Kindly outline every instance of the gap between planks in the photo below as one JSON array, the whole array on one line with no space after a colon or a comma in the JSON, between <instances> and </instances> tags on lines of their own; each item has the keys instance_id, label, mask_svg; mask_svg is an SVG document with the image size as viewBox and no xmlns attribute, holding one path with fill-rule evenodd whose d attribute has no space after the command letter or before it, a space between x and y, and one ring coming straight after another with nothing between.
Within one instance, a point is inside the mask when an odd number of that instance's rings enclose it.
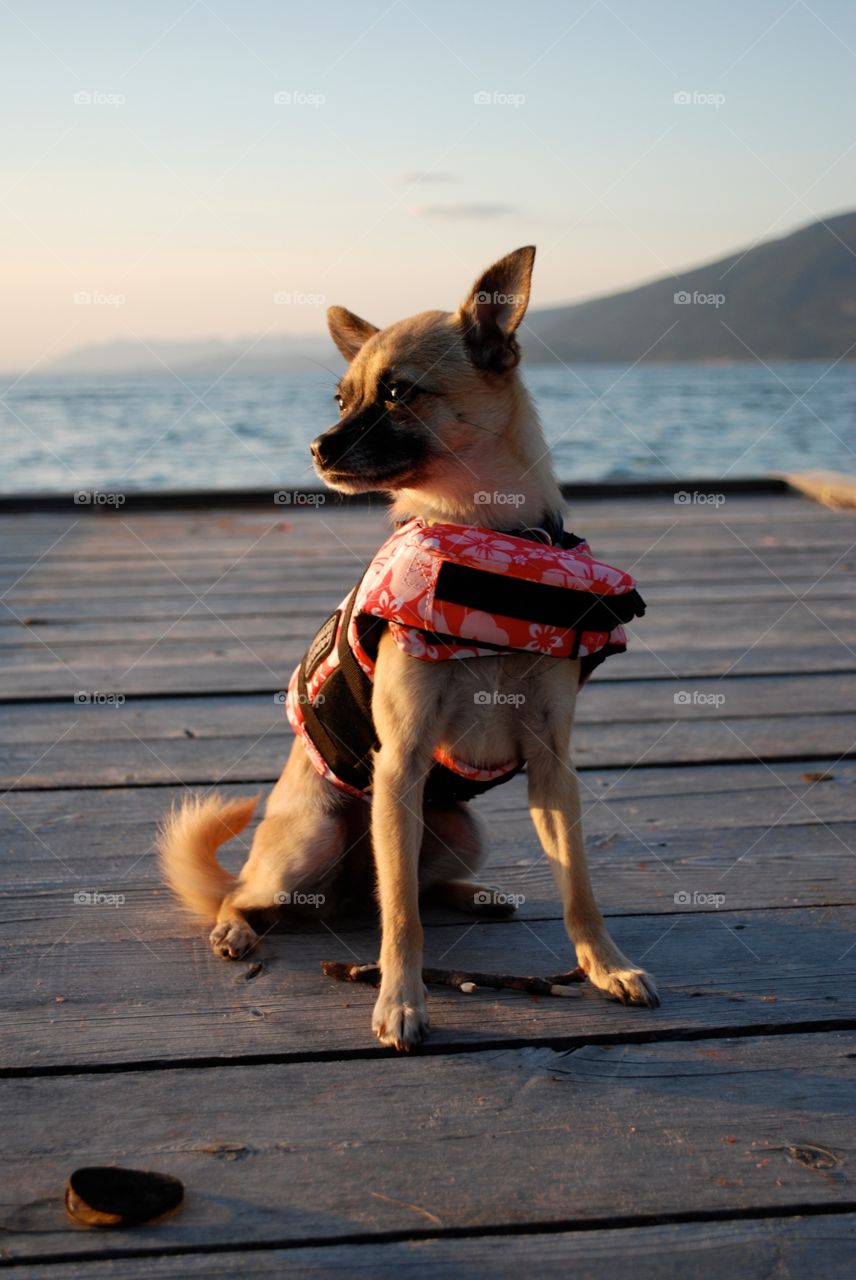
<instances>
[{"instance_id":1,"label":"gap between planks","mask_svg":"<svg viewBox=\"0 0 856 1280\"><path fill-rule=\"evenodd\" d=\"M856 1031L856 1018L831 1018L820 1021L803 1020L782 1024L760 1022L743 1026L728 1024L689 1028L667 1028L635 1031L624 1029L614 1032L591 1032L574 1035L484 1037L476 1044L461 1042L432 1043L430 1038L406 1056L408 1060L455 1057L477 1058L481 1054L532 1049L544 1049L569 1055L589 1046L619 1047L627 1044L646 1045L699 1042L709 1040L780 1039L798 1035L823 1035L840 1032ZM337 1048L303 1051L259 1053L230 1056L189 1056L158 1059L130 1059L101 1063L32 1065L0 1068L0 1080L15 1080L161 1073L175 1070L216 1071L225 1068L372 1061L401 1061L403 1057L393 1050L368 1044L362 1048Z\"/></svg>"},{"instance_id":2,"label":"gap between planks","mask_svg":"<svg viewBox=\"0 0 856 1280\"><path fill-rule=\"evenodd\" d=\"M829 1205L808 1201L792 1205L762 1205L744 1209L692 1210L634 1215L615 1215L610 1218L567 1218L551 1222L491 1223L470 1227L431 1228L380 1232L357 1232L339 1237L322 1236L280 1240L156 1246L152 1248L120 1248L29 1256L0 1261L0 1266L12 1269L32 1265L68 1267L68 1275L79 1274L80 1264L183 1258L187 1259L252 1254L257 1257L274 1252L294 1253L311 1250L340 1250L375 1246L379 1249L397 1244L425 1244L446 1242L570 1236L584 1240L589 1234L712 1224L775 1221L787 1226L795 1217L816 1220L844 1218L856 1213L855 1201ZM817 1256L811 1258L814 1275L824 1275L817 1271Z\"/></svg>"}]
</instances>

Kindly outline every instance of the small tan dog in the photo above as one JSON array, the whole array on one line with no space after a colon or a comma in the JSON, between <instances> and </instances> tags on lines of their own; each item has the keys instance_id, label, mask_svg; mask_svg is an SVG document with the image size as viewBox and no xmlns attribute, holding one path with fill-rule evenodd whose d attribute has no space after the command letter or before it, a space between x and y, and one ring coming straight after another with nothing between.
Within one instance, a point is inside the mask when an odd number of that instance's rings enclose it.
<instances>
[{"instance_id":1,"label":"small tan dog","mask_svg":"<svg viewBox=\"0 0 856 1280\"><path fill-rule=\"evenodd\" d=\"M243 871L237 880L217 863L216 848L249 824L258 798L229 801L218 795L190 798L163 821L158 844L165 879L182 902L202 916L217 920L210 939L216 954L239 959L258 939L246 916L296 895L322 892L329 906L370 896L372 851L382 920L381 985L372 1027L380 1042L405 1051L423 1039L429 1026L422 970L421 893L428 889L448 905L475 914L488 891L473 878L484 858L478 818L465 803L431 804L423 796L435 749L445 746L476 766L488 770L511 758L526 760L530 812L561 895L565 923L579 963L595 987L625 1003L657 1006L655 981L624 956L609 936L593 895L586 863L577 780L569 756L580 661L516 653L462 662L423 662L401 651L387 632L379 642L371 708L380 748L374 754L371 804L346 794L317 773L299 739L269 799ZM517 372L519 351L515 336L528 304L534 247L515 251L486 270L456 313L428 311L380 330L341 307L329 309L330 334L349 365L338 387L340 421L312 442L317 473L333 488L348 493L385 489L393 498L392 514L494 529L542 524L546 515L564 509L535 410ZM491 699L474 699L474 690L492 690ZM514 492L513 509L502 498Z\"/></svg>"}]
</instances>

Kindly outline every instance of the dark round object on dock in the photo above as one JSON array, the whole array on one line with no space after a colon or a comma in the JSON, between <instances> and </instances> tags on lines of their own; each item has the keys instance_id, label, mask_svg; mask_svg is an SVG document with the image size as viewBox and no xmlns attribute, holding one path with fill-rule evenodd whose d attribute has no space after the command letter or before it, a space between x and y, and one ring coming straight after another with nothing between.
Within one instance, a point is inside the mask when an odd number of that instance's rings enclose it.
<instances>
[{"instance_id":1,"label":"dark round object on dock","mask_svg":"<svg viewBox=\"0 0 856 1280\"><path fill-rule=\"evenodd\" d=\"M75 1170L70 1177L66 1191L66 1208L74 1220L85 1225L105 1227L134 1225L147 1221L176 1207L183 1200L184 1188L180 1180L169 1175L110 1166L91 1166Z\"/></svg>"}]
</instances>

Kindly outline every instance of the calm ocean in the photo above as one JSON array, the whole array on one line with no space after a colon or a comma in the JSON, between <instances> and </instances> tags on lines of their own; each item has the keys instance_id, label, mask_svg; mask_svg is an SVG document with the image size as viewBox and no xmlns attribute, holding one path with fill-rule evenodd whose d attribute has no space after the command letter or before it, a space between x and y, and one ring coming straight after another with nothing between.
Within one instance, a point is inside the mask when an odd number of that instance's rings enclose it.
<instances>
[{"instance_id":1,"label":"calm ocean","mask_svg":"<svg viewBox=\"0 0 856 1280\"><path fill-rule=\"evenodd\" d=\"M25 378L0 398L0 492L189 488L298 487L318 484L308 464L308 441L335 418L332 377L319 371L177 379L170 376ZM853 365L804 362L769 366L615 365L529 366L524 375L537 400L560 478L565 481L628 477L742 477L819 467L856 473L856 372Z\"/></svg>"}]
</instances>

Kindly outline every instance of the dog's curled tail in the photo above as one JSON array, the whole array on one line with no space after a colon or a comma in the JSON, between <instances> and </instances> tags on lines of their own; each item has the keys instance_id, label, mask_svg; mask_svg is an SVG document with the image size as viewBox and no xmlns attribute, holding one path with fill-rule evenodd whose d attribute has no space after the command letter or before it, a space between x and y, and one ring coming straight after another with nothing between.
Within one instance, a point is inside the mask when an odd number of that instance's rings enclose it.
<instances>
[{"instance_id":1,"label":"dog's curled tail","mask_svg":"<svg viewBox=\"0 0 856 1280\"><path fill-rule=\"evenodd\" d=\"M252 819L259 797L231 800L219 794L202 795L197 793L185 798L162 818L156 840L156 847L162 874L168 886L182 903L199 916L215 919L223 899L237 884L236 878L218 863L216 854L219 846L242 831Z\"/></svg>"}]
</instances>

